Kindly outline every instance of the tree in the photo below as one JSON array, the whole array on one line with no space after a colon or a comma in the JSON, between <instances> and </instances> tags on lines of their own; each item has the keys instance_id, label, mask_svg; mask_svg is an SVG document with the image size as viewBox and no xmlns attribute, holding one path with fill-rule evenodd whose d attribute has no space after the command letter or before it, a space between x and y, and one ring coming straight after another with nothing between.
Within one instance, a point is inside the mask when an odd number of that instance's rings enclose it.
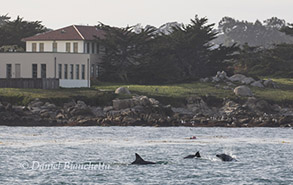
<instances>
[{"instance_id":1,"label":"tree","mask_svg":"<svg viewBox=\"0 0 293 185\"><path fill-rule=\"evenodd\" d=\"M105 32L105 38L97 38L97 42L105 48L105 53L103 57L103 62L100 66L108 73L104 77L104 79L110 78L118 80L124 82L129 82L129 77L130 69L143 63L143 58L147 57L149 50L149 45L152 41L152 29L142 29L140 33L137 34L133 32L133 27L119 28L112 27L105 25L101 24L97 27Z\"/></svg>"},{"instance_id":2,"label":"tree","mask_svg":"<svg viewBox=\"0 0 293 185\"><path fill-rule=\"evenodd\" d=\"M293 36L293 24L288 24L288 26L285 26L281 28L281 31L287 34L288 35L289 35Z\"/></svg>"},{"instance_id":3,"label":"tree","mask_svg":"<svg viewBox=\"0 0 293 185\"><path fill-rule=\"evenodd\" d=\"M0 27L0 47L5 46L10 46L15 45L16 47L25 49L25 42L22 42L21 39L31 36L35 35L35 34L47 31L47 30L41 23L41 21L34 21L30 22L28 21L24 21L23 19L18 16L16 20L11 21L7 21L4 25Z\"/></svg>"},{"instance_id":4,"label":"tree","mask_svg":"<svg viewBox=\"0 0 293 185\"><path fill-rule=\"evenodd\" d=\"M209 60L209 54L212 46L211 41L216 38L217 33L213 29L214 24L207 24L207 18L198 18L198 16L195 16L195 19L191 19L191 23L185 26L179 27L174 28L174 31L169 35L170 47L172 53L174 53L174 58L179 67L180 67L182 80L194 80L206 75L207 64Z\"/></svg>"},{"instance_id":5,"label":"tree","mask_svg":"<svg viewBox=\"0 0 293 185\"><path fill-rule=\"evenodd\" d=\"M229 47L221 45L215 49L211 41L216 37L217 33L213 28L214 24L207 24L207 18L198 18L196 15L189 25L177 25L172 28L173 32L166 34L161 32L157 34L154 29L150 27L141 30L140 32L134 33L132 27L120 28L115 28L101 24L98 28L105 31L105 38L97 38L97 42L101 45L105 47L105 53L103 57L103 61L101 66L105 71L103 77L104 80L140 83L170 83L194 80L215 74L219 70L226 69L233 55L237 49L236 44Z\"/></svg>"},{"instance_id":6,"label":"tree","mask_svg":"<svg viewBox=\"0 0 293 185\"><path fill-rule=\"evenodd\" d=\"M8 22L6 21L9 21L10 17L9 18L7 13L6 15L4 15L0 16L0 27L1 27Z\"/></svg>"},{"instance_id":7,"label":"tree","mask_svg":"<svg viewBox=\"0 0 293 185\"><path fill-rule=\"evenodd\" d=\"M235 67L235 72L240 73L246 74L252 76L266 76L287 77L293 77L293 44L280 44L276 45L272 48L267 49L256 47L252 47L245 44L241 49L239 58L237 60Z\"/></svg>"},{"instance_id":8,"label":"tree","mask_svg":"<svg viewBox=\"0 0 293 185\"><path fill-rule=\"evenodd\" d=\"M245 21L240 21L229 17L225 17L220 21L218 29L223 33L215 42L216 43L220 41L226 43L237 43L240 45L247 43L251 46L260 46L268 48L273 46L274 44L289 43L293 43L293 38L287 36L280 32L280 28L287 24L284 20L273 17L262 22L257 19L254 23Z\"/></svg>"},{"instance_id":9,"label":"tree","mask_svg":"<svg viewBox=\"0 0 293 185\"><path fill-rule=\"evenodd\" d=\"M276 17L273 17L264 21L266 27L275 28L279 29L285 26L286 25L286 21L282 19L280 19Z\"/></svg>"}]
</instances>

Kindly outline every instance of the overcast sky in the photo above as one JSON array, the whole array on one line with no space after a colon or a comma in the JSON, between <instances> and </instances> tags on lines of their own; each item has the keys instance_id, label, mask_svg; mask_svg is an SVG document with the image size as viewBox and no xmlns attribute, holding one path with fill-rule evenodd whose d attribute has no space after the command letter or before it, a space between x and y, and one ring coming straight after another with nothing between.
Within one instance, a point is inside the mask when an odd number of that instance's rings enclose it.
<instances>
[{"instance_id":1,"label":"overcast sky","mask_svg":"<svg viewBox=\"0 0 293 185\"><path fill-rule=\"evenodd\" d=\"M196 13L200 17L207 17L210 23L218 23L221 18L225 16L229 16L239 20L243 20L254 21L258 19L262 21L275 16L279 18L284 19L288 22L293 23L293 0L44 0L1 0L0 9L0 15L9 14L14 20L18 14L25 19L31 21L40 20L46 27L54 29L63 27L74 24L95 25L99 22L113 26L124 27L128 25L134 25L138 23L145 25L149 24L155 26L159 26L167 22L171 22L175 21L187 24L192 17L193 19Z\"/></svg>"}]
</instances>

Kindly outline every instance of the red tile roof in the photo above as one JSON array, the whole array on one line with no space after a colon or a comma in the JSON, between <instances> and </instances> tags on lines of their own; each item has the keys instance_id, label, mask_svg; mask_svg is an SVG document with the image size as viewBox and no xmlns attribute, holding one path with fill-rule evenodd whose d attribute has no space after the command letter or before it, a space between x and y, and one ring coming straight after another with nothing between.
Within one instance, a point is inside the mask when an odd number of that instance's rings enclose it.
<instances>
[{"instance_id":1,"label":"red tile roof","mask_svg":"<svg viewBox=\"0 0 293 185\"><path fill-rule=\"evenodd\" d=\"M104 32L101 30L100 30L93 26L81 26L74 25L56 30L46 32L42 33L29 37L22 39L24 41L36 41L55 40L94 40L95 38L95 36L101 38L105 37L104 36Z\"/></svg>"}]
</instances>

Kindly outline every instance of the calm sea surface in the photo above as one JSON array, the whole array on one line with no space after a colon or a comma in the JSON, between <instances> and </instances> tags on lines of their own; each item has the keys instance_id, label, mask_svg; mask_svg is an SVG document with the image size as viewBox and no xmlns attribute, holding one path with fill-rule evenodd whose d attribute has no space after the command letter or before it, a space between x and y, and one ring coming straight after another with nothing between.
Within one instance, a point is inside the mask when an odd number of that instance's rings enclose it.
<instances>
[{"instance_id":1,"label":"calm sea surface","mask_svg":"<svg viewBox=\"0 0 293 185\"><path fill-rule=\"evenodd\" d=\"M0 127L0 184L135 184L268 184L293 184L293 129L275 128L165 128L141 127L52 127L48 128L42 127L31 128L19 127ZM135 153L140 154L145 160L157 162L158 164L145 166L129 165L135 158ZM222 162L214 156L221 153L226 153L236 158L237 162ZM203 158L199 159L182 159L187 155L194 153L199 150ZM190 136L197 136L196 140L189 140Z\"/></svg>"}]
</instances>

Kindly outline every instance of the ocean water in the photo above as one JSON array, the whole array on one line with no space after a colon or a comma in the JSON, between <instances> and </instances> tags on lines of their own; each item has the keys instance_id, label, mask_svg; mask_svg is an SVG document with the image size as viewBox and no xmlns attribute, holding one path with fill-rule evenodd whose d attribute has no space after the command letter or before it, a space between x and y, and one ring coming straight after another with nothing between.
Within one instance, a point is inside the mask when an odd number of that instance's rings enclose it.
<instances>
[{"instance_id":1,"label":"ocean water","mask_svg":"<svg viewBox=\"0 0 293 185\"><path fill-rule=\"evenodd\" d=\"M194 128L178 127L166 128L144 127L32 127L0 127L0 184L135 184L268 184L293 184L293 129L288 128ZM135 153L140 154L145 160L157 162L153 165L129 165L135 158ZM227 153L238 160L234 162L224 162L218 159L215 154ZM186 155L193 154L199 150L203 158L197 159L183 159ZM198 139L188 139L194 135Z\"/></svg>"}]
</instances>

